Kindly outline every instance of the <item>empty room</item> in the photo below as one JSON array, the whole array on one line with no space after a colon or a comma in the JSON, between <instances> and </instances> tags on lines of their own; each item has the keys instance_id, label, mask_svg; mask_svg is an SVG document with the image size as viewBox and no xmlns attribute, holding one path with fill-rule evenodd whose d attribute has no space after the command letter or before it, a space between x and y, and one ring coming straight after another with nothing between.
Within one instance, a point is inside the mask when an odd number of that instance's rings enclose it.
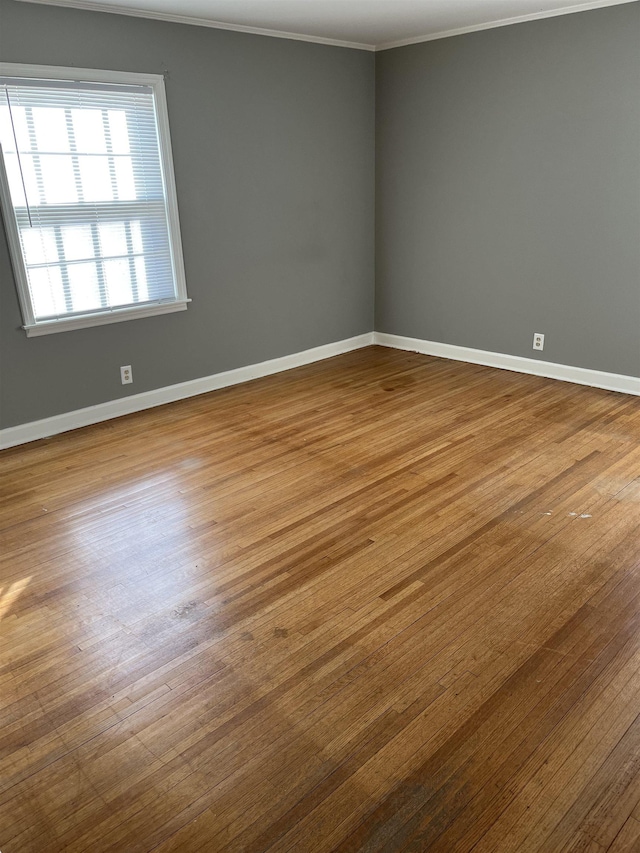
<instances>
[{"instance_id":1,"label":"empty room","mask_svg":"<svg viewBox=\"0 0 640 853\"><path fill-rule=\"evenodd\" d=\"M634 853L640 852L640 3L635 0L139 0L0 0L0 851L8 853Z\"/></svg>"}]
</instances>

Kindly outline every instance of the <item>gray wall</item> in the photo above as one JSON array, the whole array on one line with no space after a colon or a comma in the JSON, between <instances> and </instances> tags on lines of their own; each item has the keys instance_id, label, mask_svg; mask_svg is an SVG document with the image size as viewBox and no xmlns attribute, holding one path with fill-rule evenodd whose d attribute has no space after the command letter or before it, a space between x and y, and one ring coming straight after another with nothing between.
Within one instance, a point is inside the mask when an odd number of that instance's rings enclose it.
<instances>
[{"instance_id":1,"label":"gray wall","mask_svg":"<svg viewBox=\"0 0 640 853\"><path fill-rule=\"evenodd\" d=\"M530 357L533 331L546 333L545 360L633 375L640 375L640 6L634 3L436 41L376 54L369 53L113 15L0 0L0 61L168 72L167 90L188 287L193 302L188 312L30 339L19 329L20 317L4 236L0 228L0 425L5 427L298 351L372 330L374 323L374 149L375 157L376 330ZM119 365L133 364L135 385L120 386Z\"/></svg>"},{"instance_id":2,"label":"gray wall","mask_svg":"<svg viewBox=\"0 0 640 853\"><path fill-rule=\"evenodd\" d=\"M374 266L374 55L365 52L142 19L0 0L0 61L168 73L167 92L188 290L193 303L186 312L28 339L23 332L3 228L0 235L0 426L9 426L287 354L367 332L373 328ZM133 364L134 386L120 385L119 365Z\"/></svg>"},{"instance_id":3,"label":"gray wall","mask_svg":"<svg viewBox=\"0 0 640 853\"><path fill-rule=\"evenodd\" d=\"M631 375L640 375L640 4L634 3L466 35L383 52L377 55L376 330L385 332L531 357L533 331L546 333L545 350L540 359Z\"/></svg>"}]
</instances>

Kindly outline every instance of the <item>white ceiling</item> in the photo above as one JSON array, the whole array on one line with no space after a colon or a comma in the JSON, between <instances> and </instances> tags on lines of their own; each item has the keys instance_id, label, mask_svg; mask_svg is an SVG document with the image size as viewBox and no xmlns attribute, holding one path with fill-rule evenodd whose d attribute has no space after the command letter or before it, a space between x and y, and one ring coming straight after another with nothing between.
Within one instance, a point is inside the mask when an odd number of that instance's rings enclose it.
<instances>
[{"instance_id":1,"label":"white ceiling","mask_svg":"<svg viewBox=\"0 0 640 853\"><path fill-rule=\"evenodd\" d=\"M26 0L46 4L116 12L210 26L369 49L381 49L476 30L629 2L638 0L576 0L569 6L566 0Z\"/></svg>"}]
</instances>

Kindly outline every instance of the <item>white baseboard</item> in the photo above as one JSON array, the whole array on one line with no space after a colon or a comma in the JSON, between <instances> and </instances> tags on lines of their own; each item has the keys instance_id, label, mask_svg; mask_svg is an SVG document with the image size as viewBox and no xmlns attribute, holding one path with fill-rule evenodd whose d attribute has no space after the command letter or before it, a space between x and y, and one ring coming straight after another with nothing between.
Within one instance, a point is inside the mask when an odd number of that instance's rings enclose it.
<instances>
[{"instance_id":1,"label":"white baseboard","mask_svg":"<svg viewBox=\"0 0 640 853\"><path fill-rule=\"evenodd\" d=\"M146 409L205 393L322 360L374 344L378 345L555 379L640 396L640 377L610 373L505 354L377 332L371 332L359 336L244 367L122 398L44 419L0 430L0 449L8 448Z\"/></svg>"},{"instance_id":2,"label":"white baseboard","mask_svg":"<svg viewBox=\"0 0 640 853\"><path fill-rule=\"evenodd\" d=\"M534 375L640 396L640 377L610 373L506 354L383 333L374 332L374 343L378 345L487 366Z\"/></svg>"},{"instance_id":3,"label":"white baseboard","mask_svg":"<svg viewBox=\"0 0 640 853\"><path fill-rule=\"evenodd\" d=\"M355 350L373 344L374 336L373 332L278 358L146 392L125 397L40 420L0 430L0 449L4 449L139 411L223 388L287 370Z\"/></svg>"}]
</instances>

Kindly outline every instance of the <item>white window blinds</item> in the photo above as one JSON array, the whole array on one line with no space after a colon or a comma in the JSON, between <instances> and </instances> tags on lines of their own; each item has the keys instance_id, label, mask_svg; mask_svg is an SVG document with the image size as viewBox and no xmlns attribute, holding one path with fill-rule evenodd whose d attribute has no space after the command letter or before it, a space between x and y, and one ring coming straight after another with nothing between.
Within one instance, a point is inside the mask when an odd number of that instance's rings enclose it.
<instances>
[{"instance_id":1,"label":"white window blinds","mask_svg":"<svg viewBox=\"0 0 640 853\"><path fill-rule=\"evenodd\" d=\"M0 135L8 193L21 257L13 265L22 268L25 323L26 328L99 315L114 314L107 321L118 319L129 310L186 302L175 203L171 211L167 178L157 120L157 106L153 87L148 85L0 76Z\"/></svg>"}]
</instances>

